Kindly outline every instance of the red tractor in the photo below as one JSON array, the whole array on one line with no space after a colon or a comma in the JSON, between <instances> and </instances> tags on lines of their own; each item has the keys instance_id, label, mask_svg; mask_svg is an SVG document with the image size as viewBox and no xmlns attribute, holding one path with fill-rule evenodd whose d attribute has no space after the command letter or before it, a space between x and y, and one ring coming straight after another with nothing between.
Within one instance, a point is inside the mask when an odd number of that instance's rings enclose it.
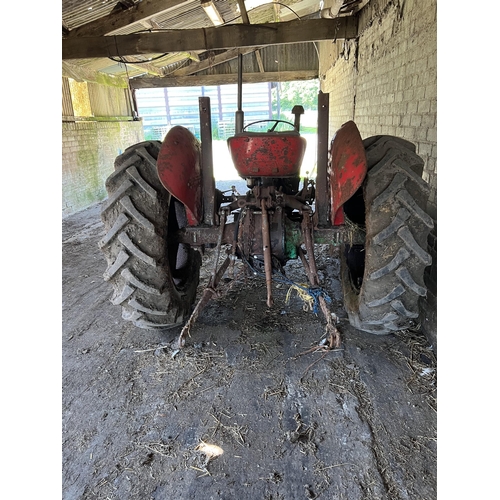
<instances>
[{"instance_id":1,"label":"red tractor","mask_svg":"<svg viewBox=\"0 0 500 500\"><path fill-rule=\"evenodd\" d=\"M166 328L184 325L178 342L181 348L192 323L202 308L210 299L228 267L238 259L251 274L262 275L266 283L268 308L273 306L272 281L287 279L283 269L289 259L302 259L310 285L302 290L325 316L329 347L340 345L339 334L328 308L329 297L319 282L314 253L314 244L340 245L341 271L345 307L351 324L358 329L375 334L386 334L413 326L419 315L419 299L426 295L423 270L432 263L427 249L427 237L434 221L424 210L430 189L422 177L423 161L416 153L413 143L393 136L375 136L362 140L354 122L345 123L333 138L328 152L328 95L320 92L318 98L318 159L316 179L300 178L300 169L306 145L300 131L301 106L294 106L295 123L269 119L267 131L251 132L252 124L245 126L241 102L241 78L239 74L235 135L226 141L238 175L247 181L248 191L243 195L216 190L213 172L210 102L208 97L199 97L201 142L186 128L174 125L163 141L147 141L132 146L116 159L114 171L106 181L108 196L100 213L107 233L99 244L109 264L104 276L115 288L111 303L122 306L122 317L141 328ZM202 251L214 250L218 258L224 248L227 254L223 264L214 268L208 286L196 305Z\"/></svg>"}]
</instances>

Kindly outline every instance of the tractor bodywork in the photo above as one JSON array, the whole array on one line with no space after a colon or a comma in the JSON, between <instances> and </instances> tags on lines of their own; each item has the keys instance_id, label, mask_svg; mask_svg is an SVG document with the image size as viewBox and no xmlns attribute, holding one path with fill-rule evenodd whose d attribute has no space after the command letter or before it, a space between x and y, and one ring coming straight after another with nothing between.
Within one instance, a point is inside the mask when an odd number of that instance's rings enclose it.
<instances>
[{"instance_id":1,"label":"tractor bodywork","mask_svg":"<svg viewBox=\"0 0 500 500\"><path fill-rule=\"evenodd\" d=\"M430 188L422 178L423 160L416 153L415 145L399 137L382 135L362 139L354 121L346 122L328 142L329 96L319 91L317 164L307 169L317 173L313 176L300 174L306 143L300 132L300 118L305 110L299 105L293 107L294 123L277 120L263 120L243 126L241 55L238 82L238 108L235 114L235 134L226 141L237 173L247 183L245 194L216 189L213 164L210 105L209 97L199 97L200 141L183 126L174 126L162 141L146 141L130 147L115 160L115 170L106 181L108 200L103 204L101 216L107 232L99 245L109 263L103 278L114 286L113 303L122 307L122 317L140 328L168 328L182 324L178 347L183 346L192 325L207 302L220 291L218 287L228 268L240 261L245 272L265 279L268 308L273 306L273 282L285 283L297 291L315 312L321 311L326 321L326 338L322 346L332 349L341 345L336 316L329 311L330 296L321 286L315 259L315 243L339 247L340 277L349 324L362 331L382 335L417 326L420 299L426 295L424 272L432 259L427 250L427 237L435 222L425 210ZM207 248L215 252L214 266L208 284L196 304L202 254ZM286 277L285 266L291 259L301 259L309 284L295 283Z\"/></svg>"},{"instance_id":2,"label":"tractor bodywork","mask_svg":"<svg viewBox=\"0 0 500 500\"><path fill-rule=\"evenodd\" d=\"M396 136L379 135L362 139L354 121L345 122L328 144L328 94L318 94L318 150L315 176L300 175L306 144L300 133L300 118L304 111L301 105L293 107L294 123L277 120L262 120L244 126L244 114L241 108L241 71L238 83L238 109L235 115L235 134L226 141L237 173L247 183L245 194L216 189L213 167L210 103L209 97L199 97L201 141L183 126L174 126L162 141L146 141L130 147L115 160L115 170L106 181L108 199L103 205L101 216L107 232L100 245L108 263L104 278L112 283L114 290L112 302L122 307L122 317L141 328L165 328L183 324L179 339L179 348L183 346L192 325L207 302L220 291L218 287L228 268L240 261L245 272L265 279L268 308L273 306L273 282L285 283L297 291L315 312L321 311L326 321L326 338L322 347L336 348L340 345L337 318L329 309L330 298L321 285L315 259L315 243L339 247L340 273L345 308L351 325L360 330L379 335L416 327L420 312L420 299L427 294L423 272L432 260L427 250L427 236L435 224L425 208L431 187L422 179L423 160L416 153L415 145ZM215 252L215 263L208 284L195 305L203 253L207 248ZM291 259L301 259L309 284L295 283L286 277L285 266ZM258 124L260 131L249 130Z\"/></svg>"},{"instance_id":3,"label":"tractor bodywork","mask_svg":"<svg viewBox=\"0 0 500 500\"><path fill-rule=\"evenodd\" d=\"M321 311L326 321L326 338L323 347L334 348L340 346L340 335L336 327L336 316L329 311L330 296L321 286L315 259L314 244L325 244L340 247L340 278L350 325L366 332L383 335L415 326L419 315L419 300L426 295L424 270L432 261L427 249L427 236L435 223L425 210L430 188L422 178L423 160L416 153L415 145L401 138L381 135L362 139L355 123L350 121L341 126L328 145L328 94L318 94L318 144L315 176L300 176L306 143L300 132L300 118L305 109L299 105L293 107L294 123L277 120L263 120L243 126L241 54L238 81L238 108L235 114L235 134L226 141L237 173L247 183L247 191L243 193L216 190L213 167L210 103L209 97L199 97L200 141L183 126L174 126L162 141L146 141L130 147L115 160L115 170L105 182L109 196L100 213L107 232L100 245L109 265L104 276L114 287L113 303L122 306L122 317L141 328L164 328L184 324L178 340L180 348L201 310L218 291L218 286L230 265L240 260L246 272L266 279L267 307L273 307L273 281L287 284L298 291L315 312ZM200 275L201 257L206 248L216 252L215 264L208 284L194 307ZM290 259L301 259L309 285L293 283L286 277L285 266ZM226 256L221 265L219 258L224 252ZM249 130L258 124L260 131Z\"/></svg>"},{"instance_id":4,"label":"tractor bodywork","mask_svg":"<svg viewBox=\"0 0 500 500\"><path fill-rule=\"evenodd\" d=\"M329 163L318 166L317 179L301 178L300 171L307 141L300 135L300 116L303 112L302 106L294 106L295 123L285 122L291 130L275 131L281 120L269 120L271 127L267 132L253 132L240 128L227 142L236 171L247 182L248 190L243 196L234 192L228 195L214 188L210 107L209 97L200 97L201 144L186 128L175 126L169 131L161 146L157 161L158 177L168 192L185 206L188 224L175 234L175 242L197 248L215 248L219 254L223 245L231 245L224 271L232 260L241 259L252 274L260 274L266 279L268 307L273 306L272 287L273 275L281 272L288 260L300 258L304 265L312 290L317 290L316 302L324 312L332 345L338 345L338 336L320 286L314 256L314 243L325 243L336 245L362 238L355 230L344 225L343 205L361 186L367 170L364 148L358 129L352 121L345 124L337 133L331 143ZM213 291L222 275L215 270L208 288ZM210 296L204 295L195 310L193 321ZM187 322L180 339L181 346L192 322ZM327 214L325 225L321 223L317 213ZM328 106L322 106L321 113L328 113ZM323 195L316 198L317 191Z\"/></svg>"}]
</instances>

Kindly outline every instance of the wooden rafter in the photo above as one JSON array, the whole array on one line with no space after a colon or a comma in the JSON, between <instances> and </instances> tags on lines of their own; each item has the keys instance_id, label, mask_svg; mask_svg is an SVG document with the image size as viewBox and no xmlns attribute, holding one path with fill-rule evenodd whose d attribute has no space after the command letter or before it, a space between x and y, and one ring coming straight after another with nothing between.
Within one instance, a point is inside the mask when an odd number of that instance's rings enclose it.
<instances>
[{"instance_id":1,"label":"wooden rafter","mask_svg":"<svg viewBox=\"0 0 500 500\"><path fill-rule=\"evenodd\" d=\"M177 53L171 53L165 56L162 61L162 66L166 66L189 59L199 63L200 60L198 56L195 52L179 52ZM151 64L151 63L139 61L125 61L126 64L137 69L141 70L146 73L150 74L154 76L164 76L165 74L164 70Z\"/></svg>"},{"instance_id":2,"label":"wooden rafter","mask_svg":"<svg viewBox=\"0 0 500 500\"><path fill-rule=\"evenodd\" d=\"M264 74L265 70L260 52L259 50L256 50L255 53L256 58L259 69L260 72Z\"/></svg>"},{"instance_id":3,"label":"wooden rafter","mask_svg":"<svg viewBox=\"0 0 500 500\"><path fill-rule=\"evenodd\" d=\"M220 74L218 75L198 75L174 77L153 78L141 77L130 79L130 87L134 89L145 88L153 88L176 87L197 86L201 85L212 86L237 83L238 78L237 74ZM245 73L242 75L243 79L243 83L259 83L273 81L287 81L308 80L318 78L318 70L299 70L293 71Z\"/></svg>"},{"instance_id":4,"label":"wooden rafter","mask_svg":"<svg viewBox=\"0 0 500 500\"><path fill-rule=\"evenodd\" d=\"M238 5L240 10L240 13L242 18L242 22L245 24L250 24L250 23L244 0L237 0Z\"/></svg>"},{"instance_id":5,"label":"wooden rafter","mask_svg":"<svg viewBox=\"0 0 500 500\"><path fill-rule=\"evenodd\" d=\"M224 19L217 8L216 4L211 0L201 0L201 5L205 12L207 16L214 26L222 25L224 23Z\"/></svg>"},{"instance_id":6,"label":"wooden rafter","mask_svg":"<svg viewBox=\"0 0 500 500\"><path fill-rule=\"evenodd\" d=\"M237 0L240 11L242 18L242 22L245 24L250 24L249 16L248 15L244 1L245 0ZM255 49L255 54L260 73L264 73L265 70L263 64L262 58L259 49Z\"/></svg>"},{"instance_id":7,"label":"wooden rafter","mask_svg":"<svg viewBox=\"0 0 500 500\"><path fill-rule=\"evenodd\" d=\"M189 66L174 71L170 76L174 77L181 76L188 76L224 63L237 58L239 54L245 55L253 52L257 49L254 47L246 49L230 49L223 53L214 56L197 63L190 64Z\"/></svg>"}]
</instances>

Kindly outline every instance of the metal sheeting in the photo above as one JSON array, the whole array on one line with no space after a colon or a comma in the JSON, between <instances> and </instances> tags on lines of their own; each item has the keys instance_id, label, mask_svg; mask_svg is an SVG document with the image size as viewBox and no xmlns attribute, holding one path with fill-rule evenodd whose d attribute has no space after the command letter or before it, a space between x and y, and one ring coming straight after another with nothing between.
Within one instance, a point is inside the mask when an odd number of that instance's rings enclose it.
<instances>
[{"instance_id":1,"label":"metal sheeting","mask_svg":"<svg viewBox=\"0 0 500 500\"><path fill-rule=\"evenodd\" d=\"M267 46L260 49L260 53L264 69L267 72L293 71L306 70L316 70L320 67L317 53L313 42L308 43L290 44L279 46ZM233 74L237 72L238 62L236 58L230 61L198 73L198 75L227 74ZM251 53L243 56L243 71L246 73L255 73L260 72L255 53Z\"/></svg>"},{"instance_id":2,"label":"metal sheeting","mask_svg":"<svg viewBox=\"0 0 500 500\"><path fill-rule=\"evenodd\" d=\"M71 94L68 79L63 77L62 80L62 117L70 117L74 116L74 111L72 103Z\"/></svg>"},{"instance_id":3,"label":"metal sheeting","mask_svg":"<svg viewBox=\"0 0 500 500\"><path fill-rule=\"evenodd\" d=\"M162 28L167 29L185 29L188 27L191 29L207 27L212 27L213 25L198 1L187 5L183 5L173 10L163 14L155 16L154 20L161 25Z\"/></svg>"},{"instance_id":4,"label":"metal sheeting","mask_svg":"<svg viewBox=\"0 0 500 500\"><path fill-rule=\"evenodd\" d=\"M62 0L62 20L68 29L72 29L108 15L113 11L117 2L116 0L87 0L83 1L79 0Z\"/></svg>"},{"instance_id":5,"label":"metal sheeting","mask_svg":"<svg viewBox=\"0 0 500 500\"><path fill-rule=\"evenodd\" d=\"M200 0L188 0L165 11L113 31L113 34L122 35L157 29L179 30L190 29L210 28L214 26L203 8ZM289 46L282 48L271 46L261 51L265 72L271 72L317 69L318 65L313 43L303 45L309 47ZM146 73L150 70L151 75L158 76L158 71L166 76L191 63L188 56L181 55L181 61L178 57L154 59L162 54L150 54L149 57L131 57L126 60L142 60L148 64L126 65L118 64L109 59L109 64L95 69L95 71L125 78L133 78ZM251 24L280 21L284 16L288 19L295 19L303 12L309 13L313 9L320 9L317 0L280 0L276 2L269 0L266 4L253 8L257 4L252 0L245 0ZM70 30L96 20L106 18L115 8L121 9L119 0L62 0L62 15L63 25ZM237 0L212 0L226 24L238 24L242 22L238 6ZM199 74L236 73L236 62L232 61L199 73ZM259 71L255 55L246 57L245 71L255 72ZM124 4L139 3L147 0L123 0ZM75 66L86 66L86 60L75 61ZM201 60L205 58L203 53L197 52Z\"/></svg>"},{"instance_id":6,"label":"metal sheeting","mask_svg":"<svg viewBox=\"0 0 500 500\"><path fill-rule=\"evenodd\" d=\"M130 98L129 89L118 88L89 83L88 88L90 102L93 114L96 117L101 117L132 116L132 110L130 104Z\"/></svg>"}]
</instances>

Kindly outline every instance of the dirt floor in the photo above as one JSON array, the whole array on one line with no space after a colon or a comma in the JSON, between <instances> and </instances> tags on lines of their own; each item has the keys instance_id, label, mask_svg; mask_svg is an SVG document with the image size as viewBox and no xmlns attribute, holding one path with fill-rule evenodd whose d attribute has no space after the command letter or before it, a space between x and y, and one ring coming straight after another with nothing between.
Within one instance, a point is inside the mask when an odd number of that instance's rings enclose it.
<instances>
[{"instance_id":1,"label":"dirt floor","mask_svg":"<svg viewBox=\"0 0 500 500\"><path fill-rule=\"evenodd\" d=\"M111 304L112 289L102 276L107 264L97 245L105 232L99 217L99 204L63 220L62 431L62 491L64 500L83 499L204 499L292 500L299 499L407 499L430 500L436 498L436 359L424 336L410 331L381 338L359 332L350 327L343 309L336 254L328 248L319 248L318 265L339 323L343 343L338 351L318 350L326 326L323 317L304 310L302 300L294 294L286 304L288 286L274 285L275 307L267 309L265 283L259 278L238 279L224 297L210 303L192 329L184 349L176 353L176 343L180 328L158 332L138 329L121 319L121 309ZM300 264L287 264L287 273L299 281L306 281ZM212 269L208 254L202 272L200 293Z\"/></svg>"}]
</instances>

